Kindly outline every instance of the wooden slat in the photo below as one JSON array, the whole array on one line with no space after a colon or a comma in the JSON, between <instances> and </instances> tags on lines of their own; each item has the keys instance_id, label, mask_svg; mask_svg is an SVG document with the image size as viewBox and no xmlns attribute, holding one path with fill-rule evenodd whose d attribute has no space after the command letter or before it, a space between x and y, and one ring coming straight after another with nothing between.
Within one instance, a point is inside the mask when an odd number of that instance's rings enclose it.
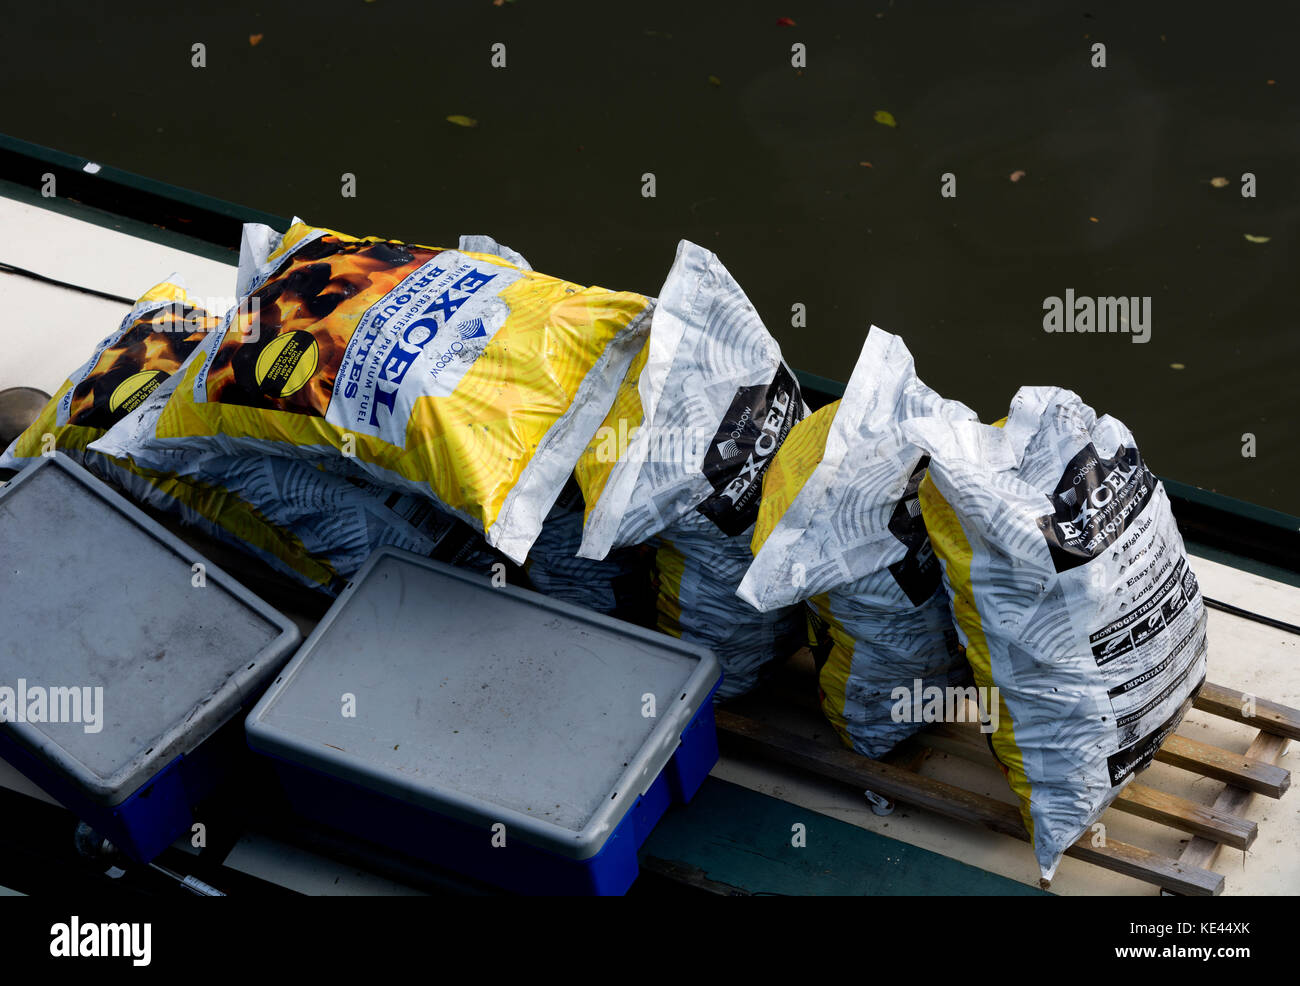
<instances>
[{"instance_id":1,"label":"wooden slat","mask_svg":"<svg viewBox=\"0 0 1300 986\"><path fill-rule=\"evenodd\" d=\"M716 713L718 731L729 744L861 789L868 789L887 798L900 801L1027 841L1028 837L1016 807L861 756L843 748L833 748L720 709ZM1186 895L1215 895L1222 892L1224 879L1220 874L1182 863L1108 838L1106 847L1093 847L1088 836L1066 850L1066 854Z\"/></svg>"},{"instance_id":2,"label":"wooden slat","mask_svg":"<svg viewBox=\"0 0 1300 986\"><path fill-rule=\"evenodd\" d=\"M1290 772L1270 762L1264 762L1175 734L1167 739L1154 759L1274 798L1280 797L1290 786ZM986 738L979 730L978 722L964 723L936 723L928 726L915 736L916 741L932 748L980 762L991 757ZM1207 684L1202 690L1210 689L1209 700L1226 702L1239 711L1239 692ZM1294 711L1275 703L1266 703L1280 712L1271 722L1283 724L1269 732L1285 728L1285 714ZM1254 720L1225 714L1226 718L1249 723ZM1263 710L1266 706L1257 702L1257 710Z\"/></svg>"},{"instance_id":3,"label":"wooden slat","mask_svg":"<svg viewBox=\"0 0 1300 986\"><path fill-rule=\"evenodd\" d=\"M1111 806L1117 810L1153 821L1159 822L1214 842L1240 849L1248 849L1258 836L1258 826L1256 822L1231 813L1137 783L1133 781L1121 792Z\"/></svg>"},{"instance_id":4,"label":"wooden slat","mask_svg":"<svg viewBox=\"0 0 1300 986\"><path fill-rule=\"evenodd\" d=\"M905 742L881 758L884 762L914 773L918 772L931 752L930 748L922 745L909 742Z\"/></svg>"},{"instance_id":5,"label":"wooden slat","mask_svg":"<svg viewBox=\"0 0 1300 986\"><path fill-rule=\"evenodd\" d=\"M1202 837L1196 837L1191 840L1180 855L1180 862L1190 866L1208 869L1212 866L1220 848L1218 843ZM1261 731L1252 742L1247 751L1247 757L1264 762L1271 762L1280 758L1288 743L1287 738ZM1253 798L1253 791L1229 785L1220 793L1213 804L1215 810L1240 815L1244 814Z\"/></svg>"},{"instance_id":6,"label":"wooden slat","mask_svg":"<svg viewBox=\"0 0 1300 986\"><path fill-rule=\"evenodd\" d=\"M1243 849L1249 848L1259 834L1257 823L1191 800L1157 790L1135 782L1130 783L1111 805L1116 810L1165 824L1194 835L1204 836L1219 843ZM916 737L919 742L978 763L994 764L991 752L976 723L964 724L938 724Z\"/></svg>"},{"instance_id":7,"label":"wooden slat","mask_svg":"<svg viewBox=\"0 0 1300 986\"><path fill-rule=\"evenodd\" d=\"M1268 700L1256 697L1253 717L1242 712L1246 697L1245 693L1223 686L1206 682L1195 700L1196 708L1227 719L1253 726L1264 731L1300 741L1300 710Z\"/></svg>"},{"instance_id":8,"label":"wooden slat","mask_svg":"<svg viewBox=\"0 0 1300 986\"><path fill-rule=\"evenodd\" d=\"M1168 737L1154 759L1230 784L1278 799L1288 789L1290 782L1290 771L1245 755L1236 754L1176 734Z\"/></svg>"},{"instance_id":9,"label":"wooden slat","mask_svg":"<svg viewBox=\"0 0 1300 986\"><path fill-rule=\"evenodd\" d=\"M1223 875L1210 870L1192 867L1160 854L1110 838L1106 838L1106 845L1100 848L1092 846L1089 837L1085 837L1065 851L1067 855L1162 888L1177 887L1176 893L1187 896L1217 896L1222 894L1225 882Z\"/></svg>"}]
</instances>

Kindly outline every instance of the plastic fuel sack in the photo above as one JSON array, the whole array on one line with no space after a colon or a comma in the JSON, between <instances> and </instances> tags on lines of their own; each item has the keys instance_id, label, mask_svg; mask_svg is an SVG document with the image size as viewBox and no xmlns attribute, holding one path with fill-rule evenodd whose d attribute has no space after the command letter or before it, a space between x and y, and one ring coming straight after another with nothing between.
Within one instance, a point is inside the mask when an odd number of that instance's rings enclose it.
<instances>
[{"instance_id":1,"label":"plastic fuel sack","mask_svg":"<svg viewBox=\"0 0 1300 986\"><path fill-rule=\"evenodd\" d=\"M146 466L175 448L235 455L268 454L360 469L380 484L429 497L443 509L462 517L512 560L521 563L552 505L610 404L629 363L644 341L654 303L642 295L585 287L534 272L496 254L425 247L371 237L362 239L296 222L282 238L268 229L245 237L240 279L250 294L187 369L150 433L136 435L137 462Z\"/></svg>"},{"instance_id":2,"label":"plastic fuel sack","mask_svg":"<svg viewBox=\"0 0 1300 986\"><path fill-rule=\"evenodd\" d=\"M220 540L253 553L279 571L309 585L329 585L336 574L307 553L300 541L274 524L250 503L199 476L182 479L169 472L138 468L128 459L90 447L160 396L169 393L176 373L195 355L204 340L221 326L222 320L192 303L179 276L175 274L143 294L84 364L75 370L34 422L0 458L0 468L21 469L58 449L139 503L158 508Z\"/></svg>"},{"instance_id":3,"label":"plastic fuel sack","mask_svg":"<svg viewBox=\"0 0 1300 986\"><path fill-rule=\"evenodd\" d=\"M569 484L552 509L529 553L525 569L534 589L544 594L629 622L649 627L654 625L650 558L653 552L648 546L640 545L612 550L602 561L576 557L581 542L584 512L580 494L575 484Z\"/></svg>"},{"instance_id":4,"label":"plastic fuel sack","mask_svg":"<svg viewBox=\"0 0 1300 986\"><path fill-rule=\"evenodd\" d=\"M0 468L18 470L57 450L86 466L86 447L142 403L177 370L206 337L221 325L221 319L192 304L180 276L175 273L139 297L115 330L100 342L89 359L73 372L36 419L0 457Z\"/></svg>"},{"instance_id":5,"label":"plastic fuel sack","mask_svg":"<svg viewBox=\"0 0 1300 986\"><path fill-rule=\"evenodd\" d=\"M796 378L744 292L713 253L683 240L657 302L633 401L628 394L619 421L607 416L594 445L578 464L587 509L582 556L602 559L610 548L641 543L691 513L707 517L724 536L743 534L756 519L763 473L791 427L807 413Z\"/></svg>"},{"instance_id":6,"label":"plastic fuel sack","mask_svg":"<svg viewBox=\"0 0 1300 986\"><path fill-rule=\"evenodd\" d=\"M128 458L92 447L113 433L118 424L169 394L174 376L196 352L202 341L221 326L222 320L192 303L178 275L173 275L141 296L118 325L96 348L90 359L72 374L34 422L0 459L0 468L21 469L58 449L136 501L177 517L184 524L257 555L277 570L309 585L329 585L337 574L325 563L311 557L301 541L263 514L246 498L233 494L226 484L207 474L180 478L169 472L137 468ZM231 468L246 475L264 464L235 462ZM335 486L340 480L327 476L317 486ZM286 476L280 487L301 487ZM269 506L278 511L279 502L272 500Z\"/></svg>"},{"instance_id":7,"label":"plastic fuel sack","mask_svg":"<svg viewBox=\"0 0 1300 986\"><path fill-rule=\"evenodd\" d=\"M1044 879L1052 878L1064 850L1081 837L1178 724L1206 676L1205 610L1163 487L1148 470L1127 427L1110 416L1100 417L1074 393L1058 388L1026 387L1017 392L1003 428L928 419L906 424L909 435L933 455L919 495L929 536L942 563L955 619L978 685L998 688L1001 710L991 744L1017 797Z\"/></svg>"},{"instance_id":8,"label":"plastic fuel sack","mask_svg":"<svg viewBox=\"0 0 1300 986\"><path fill-rule=\"evenodd\" d=\"M816 412L793 428L764 479L762 503L753 534L754 559L739 589L740 597L761 610L809 599L816 613L813 622L827 637L819 678L823 713L846 745L868 756L879 757L925 725L910 712L923 693L961 684L970 676L949 613L939 565L923 525L917 494L929 457L902 434L903 421L932 416L974 421L974 413L957 402L944 400L916 377L912 356L899 338L872 326L842 399Z\"/></svg>"},{"instance_id":9,"label":"plastic fuel sack","mask_svg":"<svg viewBox=\"0 0 1300 986\"><path fill-rule=\"evenodd\" d=\"M330 474L303 462L265 457L199 456L184 451L174 454L179 471L140 468L132 461L129 434L138 419L153 420L167 401L180 371L199 354L202 345L224 322L192 302L177 274L145 292L81 367L75 370L34 422L0 458L0 468L21 469L58 449L138 503L176 517L181 523L242 550L298 582L329 593L334 593L376 547L389 544L455 563L485 569L495 560L478 534L449 515L433 509L428 500L385 490L366 480Z\"/></svg>"},{"instance_id":10,"label":"plastic fuel sack","mask_svg":"<svg viewBox=\"0 0 1300 986\"><path fill-rule=\"evenodd\" d=\"M712 522L701 515L688 516L651 542L656 548L653 559L656 592L657 630L711 648L723 667L724 678L715 697L720 701L736 697L753 689L771 664L792 654L806 643L806 620L801 607L792 606L761 613L738 600L735 593L751 561L749 531L734 537L720 537Z\"/></svg>"},{"instance_id":11,"label":"plastic fuel sack","mask_svg":"<svg viewBox=\"0 0 1300 986\"><path fill-rule=\"evenodd\" d=\"M654 539L659 629L713 649L726 674L717 697L730 698L754 687L761 666L794 651L803 640L803 615L793 606L761 614L739 602L734 593L750 562L749 531L757 515L763 475L791 427L807 413L797 382L748 298L713 253L683 240L658 299L647 341L635 357L610 411L574 470L587 507L580 555L599 560L612 550Z\"/></svg>"},{"instance_id":12,"label":"plastic fuel sack","mask_svg":"<svg viewBox=\"0 0 1300 986\"><path fill-rule=\"evenodd\" d=\"M137 436L151 431L188 363L86 449L86 465L138 503L177 517L180 522L236 547L292 579L329 595L335 595L375 549L388 545L489 574L499 558L483 541L482 535L426 498L382 487L361 473L333 472L306 461L265 455L238 456L179 448L152 452L149 462L165 469L145 469L136 464ZM196 350L188 359L195 360L202 354Z\"/></svg>"}]
</instances>

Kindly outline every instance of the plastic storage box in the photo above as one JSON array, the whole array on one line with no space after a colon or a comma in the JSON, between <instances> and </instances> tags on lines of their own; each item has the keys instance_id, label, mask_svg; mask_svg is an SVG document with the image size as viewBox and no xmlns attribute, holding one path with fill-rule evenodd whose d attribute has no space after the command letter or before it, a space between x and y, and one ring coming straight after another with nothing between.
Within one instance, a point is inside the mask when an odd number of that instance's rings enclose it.
<instances>
[{"instance_id":1,"label":"plastic storage box","mask_svg":"<svg viewBox=\"0 0 1300 986\"><path fill-rule=\"evenodd\" d=\"M284 663L301 636L295 626L78 465L58 454L24 471L0 490L0 720L0 755L133 858L147 862L191 828L193 807L246 755L241 714Z\"/></svg>"},{"instance_id":2,"label":"plastic storage box","mask_svg":"<svg viewBox=\"0 0 1300 986\"><path fill-rule=\"evenodd\" d=\"M251 747L272 759L289 800L299 814L510 890L527 893L623 893L638 876L637 850L672 801L688 801L718 758L711 698L722 676L711 652L514 586L495 587L486 578L390 547L375 552L249 716L246 725Z\"/></svg>"}]
</instances>

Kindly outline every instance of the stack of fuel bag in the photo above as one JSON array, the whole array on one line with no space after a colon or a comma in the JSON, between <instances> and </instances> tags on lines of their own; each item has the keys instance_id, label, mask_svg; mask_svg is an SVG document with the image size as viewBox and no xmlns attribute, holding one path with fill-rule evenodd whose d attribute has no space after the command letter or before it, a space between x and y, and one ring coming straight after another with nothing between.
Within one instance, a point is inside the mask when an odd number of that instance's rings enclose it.
<instances>
[{"instance_id":1,"label":"stack of fuel bag","mask_svg":"<svg viewBox=\"0 0 1300 986\"><path fill-rule=\"evenodd\" d=\"M814 410L748 297L714 254L684 240L657 296L595 288L539 273L518 253L482 235L446 248L344 234L295 220L284 233L256 224L245 227L233 306L204 311L174 274L145 292L0 459L0 468L18 470L60 450L149 508L240 548L288 580L336 595L377 547L394 546L473 569L486 579L526 577L537 591L710 647L725 670L720 700L748 693L783 659L811 641L823 712L845 745L879 757L923 726L922 705L978 717L1017 797L1044 877L1176 727L1206 675L1205 610L1166 496L1125 427L1065 389L1024 387L996 425L924 385L902 340L873 326L841 400Z\"/></svg>"}]
</instances>

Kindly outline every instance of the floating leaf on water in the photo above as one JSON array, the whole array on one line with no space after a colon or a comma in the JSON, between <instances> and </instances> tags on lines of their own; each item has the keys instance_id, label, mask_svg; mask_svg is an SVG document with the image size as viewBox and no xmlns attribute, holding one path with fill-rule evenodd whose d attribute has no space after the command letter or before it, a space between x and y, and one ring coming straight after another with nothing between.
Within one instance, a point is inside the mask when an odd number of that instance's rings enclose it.
<instances>
[{"instance_id":1,"label":"floating leaf on water","mask_svg":"<svg viewBox=\"0 0 1300 986\"><path fill-rule=\"evenodd\" d=\"M1214 187L1219 188L1227 186L1230 183L1228 178L1220 176L1210 179L1210 184Z\"/></svg>"},{"instance_id":2,"label":"floating leaf on water","mask_svg":"<svg viewBox=\"0 0 1300 986\"><path fill-rule=\"evenodd\" d=\"M472 128L477 127L478 121L474 118L460 114L453 114L448 116L444 119L451 123L461 127Z\"/></svg>"},{"instance_id":3,"label":"floating leaf on water","mask_svg":"<svg viewBox=\"0 0 1300 986\"><path fill-rule=\"evenodd\" d=\"M779 17L776 22L777 26L790 27L796 26L796 22L792 18L786 17Z\"/></svg>"},{"instance_id":4,"label":"floating leaf on water","mask_svg":"<svg viewBox=\"0 0 1300 986\"><path fill-rule=\"evenodd\" d=\"M1026 176L1026 171L1017 169L1009 175L1009 180L1014 183L1019 181L1022 178Z\"/></svg>"},{"instance_id":5,"label":"floating leaf on water","mask_svg":"<svg viewBox=\"0 0 1300 986\"><path fill-rule=\"evenodd\" d=\"M1096 217L1089 217L1089 221L1094 223L1098 223L1099 219Z\"/></svg>"},{"instance_id":6,"label":"floating leaf on water","mask_svg":"<svg viewBox=\"0 0 1300 986\"><path fill-rule=\"evenodd\" d=\"M712 74L708 76L708 81L711 85L716 86L722 86L722 80L717 76Z\"/></svg>"},{"instance_id":7,"label":"floating leaf on water","mask_svg":"<svg viewBox=\"0 0 1300 986\"><path fill-rule=\"evenodd\" d=\"M248 39L250 46L257 46L263 39L264 36L261 32L256 34L250 34Z\"/></svg>"},{"instance_id":8,"label":"floating leaf on water","mask_svg":"<svg viewBox=\"0 0 1300 986\"><path fill-rule=\"evenodd\" d=\"M1245 239L1250 242L1260 244L1269 242L1272 237L1264 236L1260 236L1249 234L1244 234Z\"/></svg>"},{"instance_id":9,"label":"floating leaf on water","mask_svg":"<svg viewBox=\"0 0 1300 986\"><path fill-rule=\"evenodd\" d=\"M875 122L892 127L897 127L897 122L892 113L886 110L876 110L873 115Z\"/></svg>"},{"instance_id":10,"label":"floating leaf on water","mask_svg":"<svg viewBox=\"0 0 1300 986\"><path fill-rule=\"evenodd\" d=\"M1175 370L1181 370L1185 369L1185 364L1178 362L1170 363L1170 367Z\"/></svg>"}]
</instances>

